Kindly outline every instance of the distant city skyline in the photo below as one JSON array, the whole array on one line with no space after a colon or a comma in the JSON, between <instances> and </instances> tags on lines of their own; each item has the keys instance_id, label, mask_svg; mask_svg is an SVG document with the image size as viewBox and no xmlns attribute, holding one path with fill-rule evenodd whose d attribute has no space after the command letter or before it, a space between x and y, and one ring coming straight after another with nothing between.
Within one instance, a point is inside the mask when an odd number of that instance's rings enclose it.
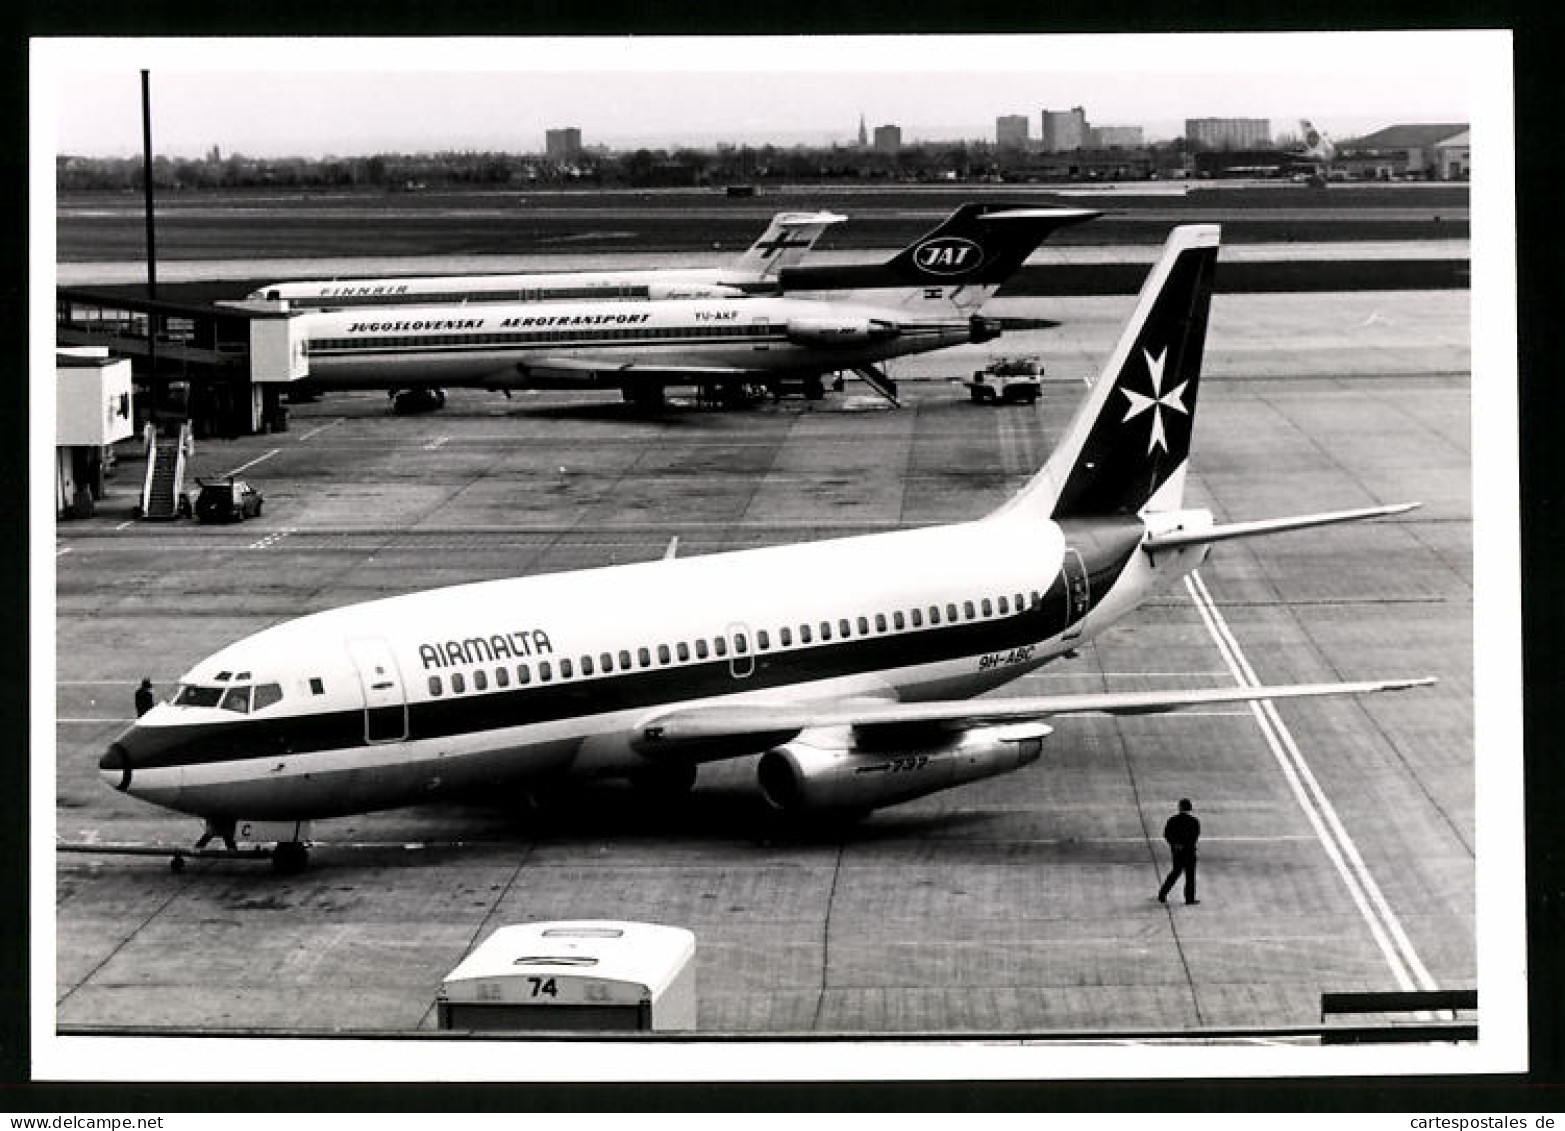
<instances>
[{"instance_id":1,"label":"distant city skyline","mask_svg":"<svg viewBox=\"0 0 1565 1131\"><path fill-rule=\"evenodd\" d=\"M1178 137L1187 117L1269 118L1274 133L1295 133L1301 116L1341 138L1398 122L1470 120L1479 73L1471 69L1475 45L1505 33L1418 32L1130 36L1049 36L732 39L454 40L33 40L33 127L60 154L123 157L140 153L140 69L151 71L154 149L162 156L197 158L213 150L255 157L316 156L454 150L544 151L547 130L576 126L586 148L856 145L859 123L900 126L904 143L994 139L997 117L1025 114L1036 138L1041 110L1083 106L1091 123L1142 126L1148 142Z\"/></svg>"}]
</instances>

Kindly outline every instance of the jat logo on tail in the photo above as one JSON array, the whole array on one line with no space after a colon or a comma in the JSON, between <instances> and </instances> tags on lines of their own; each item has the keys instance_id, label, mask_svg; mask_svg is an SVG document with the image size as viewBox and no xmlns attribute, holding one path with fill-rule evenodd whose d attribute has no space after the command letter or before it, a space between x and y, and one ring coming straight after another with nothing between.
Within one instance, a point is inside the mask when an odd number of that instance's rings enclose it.
<instances>
[{"instance_id":1,"label":"jat logo on tail","mask_svg":"<svg viewBox=\"0 0 1565 1131\"><path fill-rule=\"evenodd\" d=\"M983 261L983 250L974 242L960 237L941 237L921 243L913 252L914 261L921 270L935 275L957 275L975 270Z\"/></svg>"}]
</instances>

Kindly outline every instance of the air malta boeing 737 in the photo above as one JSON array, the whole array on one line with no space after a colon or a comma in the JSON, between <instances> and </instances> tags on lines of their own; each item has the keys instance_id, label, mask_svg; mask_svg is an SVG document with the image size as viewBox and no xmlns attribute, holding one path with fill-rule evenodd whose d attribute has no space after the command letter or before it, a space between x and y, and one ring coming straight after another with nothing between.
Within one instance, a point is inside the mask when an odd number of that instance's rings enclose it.
<instances>
[{"instance_id":1,"label":"air malta boeing 737","mask_svg":"<svg viewBox=\"0 0 1565 1131\"><path fill-rule=\"evenodd\" d=\"M1209 704L1390 690L1430 682L1413 680L973 699L1079 648L1204 561L1217 541L1401 513L1414 503L1223 525L1182 504L1219 234L1216 225L1175 228L1104 371L1046 464L1016 496L988 516L961 524L454 586L318 612L250 635L194 665L172 698L138 719L102 755L101 776L117 791L205 819L208 837L275 842L274 866L303 867L310 821L463 794L525 791L568 778L621 777L689 787L700 763L756 755L759 790L774 808L806 814L863 812L1024 767L1039 758L1051 718L1080 713L1146 713Z\"/></svg>"},{"instance_id":2,"label":"air malta boeing 737","mask_svg":"<svg viewBox=\"0 0 1565 1131\"><path fill-rule=\"evenodd\" d=\"M618 386L632 403L655 407L669 384L728 386L798 380L817 396L823 374L850 370L894 401L894 388L875 364L884 359L997 337L1001 324L978 316L979 307L1052 231L1097 216L1094 211L968 206L886 263L836 275L844 287L829 286L806 297L718 297L681 300L381 307L302 314L311 384L326 388L390 388L407 391L455 386L508 389L566 382ZM824 283L817 273L806 277L814 287Z\"/></svg>"},{"instance_id":3,"label":"air malta boeing 737","mask_svg":"<svg viewBox=\"0 0 1565 1131\"><path fill-rule=\"evenodd\" d=\"M293 307L337 309L356 306L606 299L704 297L739 297L754 289L775 288L779 271L798 262L828 228L848 218L829 212L776 214L762 236L730 266L719 268L634 269L581 272L341 279L270 283L250 293L250 300L285 300Z\"/></svg>"}]
</instances>

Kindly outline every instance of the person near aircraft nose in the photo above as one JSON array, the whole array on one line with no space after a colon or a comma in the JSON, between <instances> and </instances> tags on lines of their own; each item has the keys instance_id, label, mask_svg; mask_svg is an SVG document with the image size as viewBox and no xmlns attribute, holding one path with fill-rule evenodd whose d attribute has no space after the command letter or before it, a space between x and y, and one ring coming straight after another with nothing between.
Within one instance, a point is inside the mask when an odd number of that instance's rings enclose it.
<instances>
[{"instance_id":1,"label":"person near aircraft nose","mask_svg":"<svg viewBox=\"0 0 1565 1131\"><path fill-rule=\"evenodd\" d=\"M1164 838L1170 846L1173 865L1172 870L1164 881L1157 896L1159 902L1166 902L1169 893L1180 876L1184 876L1184 902L1190 905L1200 903L1196 896L1197 842L1200 835L1200 820L1194 816L1190 799L1181 799L1178 803L1178 811L1167 820L1164 830Z\"/></svg>"}]
</instances>

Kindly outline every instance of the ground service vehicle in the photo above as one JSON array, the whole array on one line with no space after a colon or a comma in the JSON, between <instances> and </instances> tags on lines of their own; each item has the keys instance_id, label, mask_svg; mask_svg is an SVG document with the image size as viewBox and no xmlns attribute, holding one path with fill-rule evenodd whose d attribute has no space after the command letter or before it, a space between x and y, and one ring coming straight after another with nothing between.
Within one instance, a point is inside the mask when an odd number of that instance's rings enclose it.
<instances>
[{"instance_id":1,"label":"ground service vehicle","mask_svg":"<svg viewBox=\"0 0 1565 1131\"><path fill-rule=\"evenodd\" d=\"M1044 367L1034 358L1010 358L996 360L983 369L976 370L971 381L964 383L969 390L972 402L982 404L1031 404L1036 402L1041 391L1040 382Z\"/></svg>"}]
</instances>

